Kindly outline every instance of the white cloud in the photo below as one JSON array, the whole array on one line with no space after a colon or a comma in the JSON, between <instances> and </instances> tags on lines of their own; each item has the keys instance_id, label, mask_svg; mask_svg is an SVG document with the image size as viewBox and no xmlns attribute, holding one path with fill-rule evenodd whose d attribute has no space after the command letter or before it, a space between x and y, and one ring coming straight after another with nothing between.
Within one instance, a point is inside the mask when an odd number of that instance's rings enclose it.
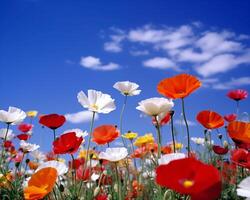
<instances>
[{"instance_id":1,"label":"white cloud","mask_svg":"<svg viewBox=\"0 0 250 200\"><path fill-rule=\"evenodd\" d=\"M132 50L131 49L130 54L134 56L139 56L148 55L149 53L149 51L147 50Z\"/></svg>"},{"instance_id":2,"label":"white cloud","mask_svg":"<svg viewBox=\"0 0 250 200\"><path fill-rule=\"evenodd\" d=\"M219 55L214 57L207 62L206 62L199 67L196 67L196 72L204 77L206 77L220 73L224 73L232 69L237 67L238 65L250 63L250 54L248 53L245 54L241 56L239 56L232 54L221 54Z\"/></svg>"},{"instance_id":3,"label":"white cloud","mask_svg":"<svg viewBox=\"0 0 250 200\"><path fill-rule=\"evenodd\" d=\"M65 117L67 121L75 124L78 123L83 123L90 122L92 118L92 114L93 116L92 112L88 111L82 111L75 113L71 113L65 114ZM97 120L98 118L98 114L95 118Z\"/></svg>"},{"instance_id":4,"label":"white cloud","mask_svg":"<svg viewBox=\"0 0 250 200\"><path fill-rule=\"evenodd\" d=\"M104 50L110 52L117 53L123 51L121 42L126 38L125 32L123 30L116 28L113 27L113 28L110 29L116 34L113 34L109 36L110 40L110 41L104 43Z\"/></svg>"},{"instance_id":5,"label":"white cloud","mask_svg":"<svg viewBox=\"0 0 250 200\"><path fill-rule=\"evenodd\" d=\"M174 120L174 122L176 125L180 125L185 126L185 124L184 120L183 120L178 119ZM196 126L197 124L195 122L187 120L188 126Z\"/></svg>"},{"instance_id":6,"label":"white cloud","mask_svg":"<svg viewBox=\"0 0 250 200\"><path fill-rule=\"evenodd\" d=\"M215 89L223 90L226 89L236 89L240 87L250 85L250 77L242 77L238 78L233 78L229 81L222 83L216 83L212 85L212 88Z\"/></svg>"},{"instance_id":7,"label":"white cloud","mask_svg":"<svg viewBox=\"0 0 250 200\"><path fill-rule=\"evenodd\" d=\"M118 64L111 62L107 64L105 64L103 65L99 58L97 58L92 56L89 56L85 57L81 57L80 64L82 66L86 68L95 70L106 71L116 70L120 68L120 66Z\"/></svg>"},{"instance_id":8,"label":"white cloud","mask_svg":"<svg viewBox=\"0 0 250 200\"><path fill-rule=\"evenodd\" d=\"M115 42L107 42L105 43L104 44L104 50L111 52L117 53L122 51L122 48L120 44Z\"/></svg>"},{"instance_id":9,"label":"white cloud","mask_svg":"<svg viewBox=\"0 0 250 200\"><path fill-rule=\"evenodd\" d=\"M204 77L209 77L221 73L225 73L244 64L250 64L250 48L248 43L246 43L250 36L242 34L238 34L223 29L206 27L200 22L192 22L194 23L174 27L166 26L160 26L146 25L126 30L115 29L110 36L110 40L104 44L106 51L117 52L122 51L122 46L123 42L127 42L128 50L132 56L146 55L150 52L155 53L167 54L167 58L161 59L151 59L143 62L144 66L160 69L173 68L176 66L185 66L185 69L189 70L191 68L200 75ZM135 49L143 49L143 51L132 51ZM155 58L160 58L156 54Z\"/></svg>"},{"instance_id":10,"label":"white cloud","mask_svg":"<svg viewBox=\"0 0 250 200\"><path fill-rule=\"evenodd\" d=\"M143 64L145 67L154 68L163 69L174 68L176 67L175 63L168 59L169 58L161 57L156 57L151 59L150 59L143 62Z\"/></svg>"}]
</instances>

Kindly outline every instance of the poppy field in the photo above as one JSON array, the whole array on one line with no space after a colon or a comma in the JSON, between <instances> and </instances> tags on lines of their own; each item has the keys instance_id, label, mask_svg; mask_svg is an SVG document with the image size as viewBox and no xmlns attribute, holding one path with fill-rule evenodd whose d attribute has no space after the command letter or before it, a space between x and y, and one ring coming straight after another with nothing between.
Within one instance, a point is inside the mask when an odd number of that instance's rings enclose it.
<instances>
[{"instance_id":1,"label":"poppy field","mask_svg":"<svg viewBox=\"0 0 250 200\"><path fill-rule=\"evenodd\" d=\"M240 118L240 107L241 101L248 101L248 92L241 89L229 90L224 100L235 101L235 112L226 114L213 110L200 110L196 115L196 121L203 131L195 138L189 127L187 110L191 109L184 104L189 101L188 97L195 92L199 92L202 82L195 76L188 74L179 74L159 81L156 87L159 96L146 99L139 102L136 108L131 108L127 100L141 93L139 85L129 81L116 82L112 87L120 93L125 102L121 105L116 105L114 100L110 95L91 89L86 92L81 91L76 95L76 99L83 109L92 112L92 117L88 130L74 129L62 132L61 128L67 123L65 116L57 113L40 114L37 110L24 111L20 108L10 106L8 110L0 110L0 121L5 128L0 129L1 146L0 171L0 200L37 200L41 199L50 200L169 200L179 199L183 200L250 199L250 122ZM127 127L123 127L126 109L134 109L146 116L155 131L151 133L137 133ZM50 152L43 152L39 150L40 146L29 141L33 137L34 120L38 121L41 126L50 130L51 134L47 136L53 138ZM175 112L176 107L181 108L183 118L185 145L178 141L174 130ZM120 111L119 124L104 124L95 126L96 115L107 115L116 109ZM169 126L169 133L171 140L167 143L163 142L162 127ZM113 143L118 140L122 142L119 147L114 147ZM13 134L12 129L17 128L19 134Z\"/></svg>"}]
</instances>

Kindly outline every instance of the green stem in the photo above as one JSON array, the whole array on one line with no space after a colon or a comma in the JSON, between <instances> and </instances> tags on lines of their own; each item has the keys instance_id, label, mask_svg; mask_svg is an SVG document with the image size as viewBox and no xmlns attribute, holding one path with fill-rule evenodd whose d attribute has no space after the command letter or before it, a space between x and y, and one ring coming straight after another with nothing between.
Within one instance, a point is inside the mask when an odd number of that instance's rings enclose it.
<instances>
[{"instance_id":1,"label":"green stem","mask_svg":"<svg viewBox=\"0 0 250 200\"><path fill-rule=\"evenodd\" d=\"M117 163L115 161L115 166L116 176L118 188L118 199L121 200L122 200L122 196L121 185L119 175Z\"/></svg>"},{"instance_id":2,"label":"green stem","mask_svg":"<svg viewBox=\"0 0 250 200\"><path fill-rule=\"evenodd\" d=\"M236 111L237 119L239 119L239 100L236 100Z\"/></svg>"},{"instance_id":3,"label":"green stem","mask_svg":"<svg viewBox=\"0 0 250 200\"><path fill-rule=\"evenodd\" d=\"M89 136L87 146L86 158L83 166L83 174L81 175L85 175L84 174L85 171L84 171L87 165L89 153L90 143L92 137L92 133L94 124L95 114L97 113L93 112L92 117L90 128ZM81 192L82 184L83 184L83 180L81 180L79 189L79 193Z\"/></svg>"},{"instance_id":4,"label":"green stem","mask_svg":"<svg viewBox=\"0 0 250 200\"><path fill-rule=\"evenodd\" d=\"M186 127L187 134L188 144L188 158L190 155L190 137L189 128L186 117L185 110L184 98L181 98L182 102L182 112L184 120Z\"/></svg>"},{"instance_id":5,"label":"green stem","mask_svg":"<svg viewBox=\"0 0 250 200\"><path fill-rule=\"evenodd\" d=\"M123 117L127 101L127 97L129 96L125 95L124 101L120 115L120 123L119 126L121 135L123 132L122 128L124 127L122 127L123 123ZM122 141L125 148L126 146L126 142L124 138L122 136Z\"/></svg>"},{"instance_id":6,"label":"green stem","mask_svg":"<svg viewBox=\"0 0 250 200\"><path fill-rule=\"evenodd\" d=\"M176 153L175 141L174 132L173 117L173 114L175 113L171 113L171 127L172 141L173 145L174 153Z\"/></svg>"},{"instance_id":7,"label":"green stem","mask_svg":"<svg viewBox=\"0 0 250 200\"><path fill-rule=\"evenodd\" d=\"M132 153L136 152L135 151L134 146L132 140L130 140L131 143ZM133 162L134 160L134 165L137 172L137 170L136 159L134 157Z\"/></svg>"},{"instance_id":8,"label":"green stem","mask_svg":"<svg viewBox=\"0 0 250 200\"><path fill-rule=\"evenodd\" d=\"M161 135L159 123L157 117L158 116L154 116L154 118L156 122L157 135L158 137L157 136L158 142L158 158L160 158L161 152Z\"/></svg>"},{"instance_id":9,"label":"green stem","mask_svg":"<svg viewBox=\"0 0 250 200\"><path fill-rule=\"evenodd\" d=\"M53 129L53 133L54 141L56 140L56 134L55 129Z\"/></svg>"},{"instance_id":10,"label":"green stem","mask_svg":"<svg viewBox=\"0 0 250 200\"><path fill-rule=\"evenodd\" d=\"M2 166L1 165L3 164L2 161L4 160L4 156L3 158L5 149L4 146L5 141L6 142L9 129L10 125L10 123L7 123L7 126L5 135L4 140L2 144L2 149L0 161L0 165L1 168L2 170Z\"/></svg>"}]
</instances>

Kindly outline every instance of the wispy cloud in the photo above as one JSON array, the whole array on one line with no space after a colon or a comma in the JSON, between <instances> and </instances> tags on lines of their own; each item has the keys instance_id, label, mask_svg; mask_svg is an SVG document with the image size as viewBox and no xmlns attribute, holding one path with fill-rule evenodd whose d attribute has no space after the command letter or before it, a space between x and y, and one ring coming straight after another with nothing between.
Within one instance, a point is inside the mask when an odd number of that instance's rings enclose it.
<instances>
[{"instance_id":1,"label":"wispy cloud","mask_svg":"<svg viewBox=\"0 0 250 200\"><path fill-rule=\"evenodd\" d=\"M149 53L149 51L147 50L131 50L130 53L131 55L136 56L142 56L150 54Z\"/></svg>"},{"instance_id":2,"label":"wispy cloud","mask_svg":"<svg viewBox=\"0 0 250 200\"><path fill-rule=\"evenodd\" d=\"M90 122L92 118L92 114L93 116L92 112L88 111L82 111L75 113L71 113L65 114L65 117L67 121L75 124L79 123L83 123ZM98 114L96 118L97 120L98 118Z\"/></svg>"},{"instance_id":3,"label":"wispy cloud","mask_svg":"<svg viewBox=\"0 0 250 200\"><path fill-rule=\"evenodd\" d=\"M237 34L233 32L222 29L214 28L206 28L201 22L196 22L176 27L163 26L159 27L151 25L146 25L127 30L115 29L110 36L110 41L105 43L104 46L107 46L106 50L111 49L111 52L120 52L124 49L122 43L126 42L129 52L134 56L147 54L152 51L154 56L156 52L160 55L165 54L165 61L159 60L159 56L155 56L155 60L151 61L160 61L164 64L147 64L148 60L143 62L145 67L151 67L160 69L173 68L172 63L176 66L181 66L185 65L186 69L191 68L198 74L204 77L211 77L211 76L227 72L233 69L246 64L250 64L250 46L244 41L250 38L248 35L241 34ZM135 47L135 43L138 47L143 48L144 52L133 52L131 49ZM166 67L165 64L167 62L170 67Z\"/></svg>"},{"instance_id":4,"label":"wispy cloud","mask_svg":"<svg viewBox=\"0 0 250 200\"><path fill-rule=\"evenodd\" d=\"M174 120L174 123L177 125L185 126L184 120L183 120L178 119ZM188 126L196 126L197 124L195 122L187 120Z\"/></svg>"},{"instance_id":5,"label":"wispy cloud","mask_svg":"<svg viewBox=\"0 0 250 200\"><path fill-rule=\"evenodd\" d=\"M154 68L162 69L173 68L173 69L177 68L175 63L169 59L164 57L156 57L151 59L150 59L143 62L143 64L145 67Z\"/></svg>"},{"instance_id":6,"label":"wispy cloud","mask_svg":"<svg viewBox=\"0 0 250 200\"><path fill-rule=\"evenodd\" d=\"M206 88L211 88L219 90L222 90L235 89L247 86L250 86L250 76L247 76L245 77L231 78L230 80L226 81L221 81L217 78L209 78L201 79L201 80L203 84L202 86Z\"/></svg>"},{"instance_id":7,"label":"wispy cloud","mask_svg":"<svg viewBox=\"0 0 250 200\"><path fill-rule=\"evenodd\" d=\"M120 68L120 66L118 64L111 62L107 64L102 64L101 60L99 58L91 56L87 56L85 57L81 57L80 64L83 67L94 70L107 71L116 70Z\"/></svg>"}]
</instances>

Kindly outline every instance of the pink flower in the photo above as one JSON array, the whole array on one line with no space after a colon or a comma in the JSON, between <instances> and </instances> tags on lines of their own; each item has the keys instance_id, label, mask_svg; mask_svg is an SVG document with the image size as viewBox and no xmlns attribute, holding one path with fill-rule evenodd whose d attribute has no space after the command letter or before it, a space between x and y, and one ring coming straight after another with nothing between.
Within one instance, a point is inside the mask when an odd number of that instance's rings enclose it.
<instances>
[{"instance_id":1,"label":"pink flower","mask_svg":"<svg viewBox=\"0 0 250 200\"><path fill-rule=\"evenodd\" d=\"M248 92L246 90L240 89L236 89L238 90L232 90L228 92L227 96L232 99L236 101L239 101L247 98L248 96Z\"/></svg>"}]
</instances>

